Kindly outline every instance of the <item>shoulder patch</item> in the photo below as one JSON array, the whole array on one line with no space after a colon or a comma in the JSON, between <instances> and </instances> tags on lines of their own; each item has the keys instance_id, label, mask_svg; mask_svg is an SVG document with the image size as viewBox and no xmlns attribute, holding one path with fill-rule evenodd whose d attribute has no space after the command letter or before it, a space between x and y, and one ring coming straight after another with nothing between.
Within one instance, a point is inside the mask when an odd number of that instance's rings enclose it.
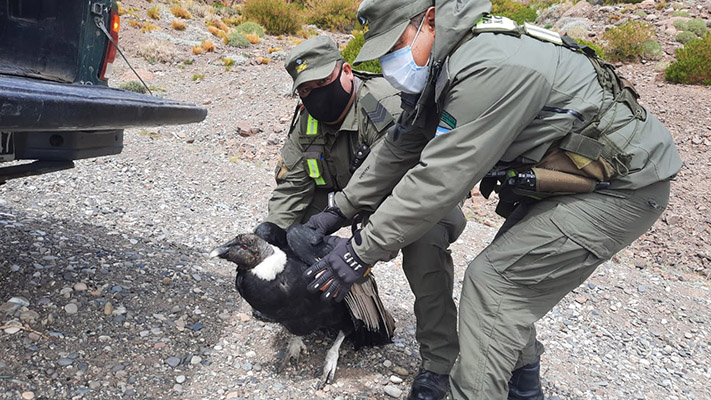
<instances>
[{"instance_id":1,"label":"shoulder patch","mask_svg":"<svg viewBox=\"0 0 711 400\"><path fill-rule=\"evenodd\" d=\"M445 126L450 128L450 130L456 128L457 122L456 118L455 118L450 114L447 111L443 111L440 120Z\"/></svg>"},{"instance_id":2,"label":"shoulder patch","mask_svg":"<svg viewBox=\"0 0 711 400\"><path fill-rule=\"evenodd\" d=\"M361 101L362 106L371 121L375 126L378 131L382 131L387 128L390 123L394 120L390 112L369 92Z\"/></svg>"}]
</instances>

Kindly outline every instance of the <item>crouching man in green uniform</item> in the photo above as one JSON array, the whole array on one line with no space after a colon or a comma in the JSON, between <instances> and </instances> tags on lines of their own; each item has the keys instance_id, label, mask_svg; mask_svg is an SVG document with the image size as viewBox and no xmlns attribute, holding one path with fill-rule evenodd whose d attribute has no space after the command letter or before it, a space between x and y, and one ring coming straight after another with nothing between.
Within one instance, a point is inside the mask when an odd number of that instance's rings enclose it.
<instances>
[{"instance_id":1,"label":"crouching man in green uniform","mask_svg":"<svg viewBox=\"0 0 711 400\"><path fill-rule=\"evenodd\" d=\"M332 209L320 214L327 206L329 193L343 189L347 184L353 172L364 159L370 149L384 136L401 112L399 92L380 76L353 71L349 64L343 61L334 41L326 36L317 36L297 45L288 56L284 66L294 80L293 87L300 97L304 106L297 109L288 139L282 149L276 172L277 185L269 202L269 213L266 220L284 228L294 223L304 223L323 234L330 234L351 221ZM402 249L404 270L416 299L414 307L417 320L416 332L423 361L420 377L412 390L423 395L438 390L445 382L459 352L456 327L458 314L452 298L453 284L453 261L448 247L463 231L466 221L456 202L416 241ZM379 201L364 206L363 210L371 212L379 205ZM309 219L316 214L320 217Z\"/></svg>"},{"instance_id":2,"label":"crouching man in green uniform","mask_svg":"<svg viewBox=\"0 0 711 400\"><path fill-rule=\"evenodd\" d=\"M614 69L568 38L535 26L520 26L505 18L488 16L491 5L488 0L364 0L357 15L368 31L356 63L379 58L385 78L395 87L412 96L397 125L334 200L341 213L349 217L364 205L384 200L365 227L349 239L342 239L330 254L307 270L310 291L322 290L326 297L346 290L378 261L388 259L394 251L415 241L478 183L484 196L496 190L501 198L497 210L508 218L492 243L469 264L464 278L459 311L460 356L451 374L451 393L455 400L543 400L539 377L539 357L544 348L536 339L534 324L599 266L644 233L659 217L668 203L670 183L682 164L669 131L637 101L637 93Z\"/></svg>"}]
</instances>

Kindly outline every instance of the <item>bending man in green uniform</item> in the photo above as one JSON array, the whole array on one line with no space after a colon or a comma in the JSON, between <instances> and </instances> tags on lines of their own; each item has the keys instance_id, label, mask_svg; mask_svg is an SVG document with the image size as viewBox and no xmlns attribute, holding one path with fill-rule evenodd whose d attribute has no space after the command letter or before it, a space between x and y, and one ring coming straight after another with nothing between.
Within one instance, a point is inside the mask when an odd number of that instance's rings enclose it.
<instances>
[{"instance_id":1,"label":"bending man in green uniform","mask_svg":"<svg viewBox=\"0 0 711 400\"><path fill-rule=\"evenodd\" d=\"M332 209L327 213L317 214L327 207L328 194L346 187L353 171L367 154L367 150L379 141L400 113L400 96L383 78L354 71L349 64L343 61L334 41L326 36L317 36L298 45L290 53L285 63L286 68L294 81L293 88L299 95L305 107L298 107L287 142L283 147L276 171L277 185L269 202L269 216L264 220L285 228L294 223L305 223L324 234L331 233L350 221ZM456 307L452 299L453 281L453 263L448 246L463 232L466 222L459 206L455 204L413 244L402 249L404 270L416 299L414 307L417 320L417 337L423 362L421 370L412 390L416 398L428 399L434 393L444 392L450 371L459 352L456 329ZM363 207L365 211L372 211L380 204L376 202ZM310 219L316 213L320 218Z\"/></svg>"},{"instance_id":2,"label":"bending man in green uniform","mask_svg":"<svg viewBox=\"0 0 711 400\"><path fill-rule=\"evenodd\" d=\"M567 38L536 26L518 26L508 19L488 16L489 0L364 0L357 15L368 32L356 62L379 58L385 78L411 98L399 121L335 200L340 212L349 217L365 205L384 200L363 229L349 239L342 239L330 254L306 271L310 291L322 290L325 298L346 290L378 261L387 260L394 251L415 241L478 183L484 196L497 189L501 201L497 210L508 218L492 243L469 264L464 278L459 311L460 356L450 376L453 399L544 399L538 379L539 357L544 349L537 340L534 324L601 264L644 233L667 207L671 180L680 169L681 161L669 131L637 101L636 91L610 67Z\"/></svg>"}]
</instances>

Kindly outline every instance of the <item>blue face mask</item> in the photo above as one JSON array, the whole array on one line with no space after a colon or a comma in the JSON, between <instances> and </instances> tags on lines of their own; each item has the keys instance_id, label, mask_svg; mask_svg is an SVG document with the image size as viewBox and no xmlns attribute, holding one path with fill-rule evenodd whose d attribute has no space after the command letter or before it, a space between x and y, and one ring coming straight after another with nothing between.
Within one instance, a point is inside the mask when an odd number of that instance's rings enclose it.
<instances>
[{"instance_id":1,"label":"blue face mask","mask_svg":"<svg viewBox=\"0 0 711 400\"><path fill-rule=\"evenodd\" d=\"M396 89L409 94L417 94L423 91L429 71L429 65L421 66L417 65L412 54L411 48L420 32L424 21L424 17L411 44L395 51L384 55L379 58L383 73L384 78Z\"/></svg>"}]
</instances>

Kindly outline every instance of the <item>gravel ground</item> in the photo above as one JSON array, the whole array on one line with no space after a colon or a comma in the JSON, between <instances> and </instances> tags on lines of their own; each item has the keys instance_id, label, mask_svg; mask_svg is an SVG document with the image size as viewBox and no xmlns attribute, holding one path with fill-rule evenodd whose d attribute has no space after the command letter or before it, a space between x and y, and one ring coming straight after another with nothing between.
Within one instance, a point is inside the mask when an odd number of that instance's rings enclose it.
<instances>
[{"instance_id":1,"label":"gravel ground","mask_svg":"<svg viewBox=\"0 0 711 400\"><path fill-rule=\"evenodd\" d=\"M397 259L375 268L383 300L398 321L393 345L354 352L347 344L343 346L335 384L315 389L331 339L312 334L306 341L309 350L297 366L275 372L288 338L280 327L255 320L233 287L234 271L231 264L206 257L210 250L235 234L251 230L266 214L266 202L273 184L272 167L288 126L295 100L289 96L289 79L274 48L292 46L290 39L268 38L248 50L243 64L226 71L220 60L231 51L218 45L218 51L194 58L186 45L179 46L176 62L150 64L136 54L145 36L125 23L122 41L132 62L160 95L191 101L209 108L208 118L200 124L127 131L124 152L117 156L79 162L74 170L8 182L0 187L0 379L0 399L297 399L404 399L419 361L414 333L413 299ZM548 348L541 365L546 395L553 399L711 399L711 350L708 269L711 258L707 204L711 201L708 153L711 137L710 89L664 84L652 65L634 64L621 68L638 85L646 104L671 128L687 164L674 185L670 209L648 234L604 265L538 323L539 337ZM453 249L458 279L462 277L467 264L491 239L501 220L492 214L492 203L476 197L465 206L471 223ZM118 62L113 86L131 79L125 64ZM265 65L253 62L255 56L271 56L274 61ZM139 0L126 2L141 7L149 3ZM335 36L341 44L348 38L344 35ZM183 35L199 35L189 28ZM462 285L456 282L455 299Z\"/></svg>"}]
</instances>

